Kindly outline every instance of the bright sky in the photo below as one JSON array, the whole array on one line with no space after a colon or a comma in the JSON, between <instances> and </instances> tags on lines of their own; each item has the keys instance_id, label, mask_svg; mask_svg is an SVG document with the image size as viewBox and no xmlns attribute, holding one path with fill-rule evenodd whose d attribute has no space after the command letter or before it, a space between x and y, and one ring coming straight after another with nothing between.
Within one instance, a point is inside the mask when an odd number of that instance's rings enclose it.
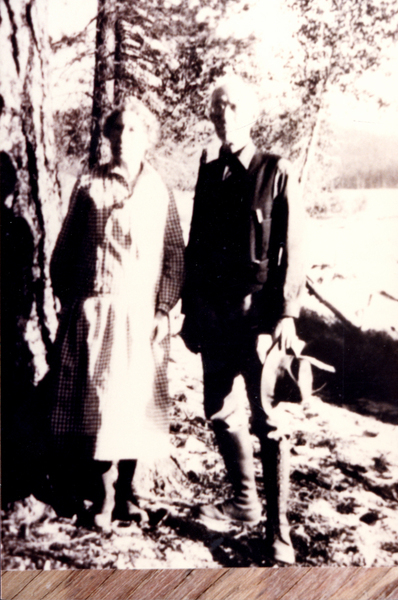
<instances>
[{"instance_id":1,"label":"bright sky","mask_svg":"<svg viewBox=\"0 0 398 600\"><path fill-rule=\"evenodd\" d=\"M85 92L91 88L93 61L93 56L84 56L80 61L71 63L76 55L73 47L66 47L52 55L50 72L53 110L64 110L82 103L91 102ZM57 41L64 35L70 36L78 33L84 29L96 15L97 9L97 0L49 0L48 25L48 31L53 41ZM95 28L95 23L91 23L90 32L94 40Z\"/></svg>"},{"instance_id":2,"label":"bright sky","mask_svg":"<svg viewBox=\"0 0 398 600\"><path fill-rule=\"evenodd\" d=\"M49 32L53 40L57 40L64 35L71 35L80 31L86 26L91 19L95 17L97 10L97 0L48 0L49 12L48 16L49 22Z\"/></svg>"}]
</instances>

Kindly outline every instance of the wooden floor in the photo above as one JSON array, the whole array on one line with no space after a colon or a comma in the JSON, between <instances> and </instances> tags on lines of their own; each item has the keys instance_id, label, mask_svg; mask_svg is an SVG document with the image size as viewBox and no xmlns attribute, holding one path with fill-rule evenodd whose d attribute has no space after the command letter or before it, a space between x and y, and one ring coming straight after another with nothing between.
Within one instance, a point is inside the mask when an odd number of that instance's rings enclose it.
<instances>
[{"instance_id":1,"label":"wooden floor","mask_svg":"<svg viewBox=\"0 0 398 600\"><path fill-rule=\"evenodd\" d=\"M201 600L398 600L398 567L388 568L319 568L291 567L282 569L260 568L177 570L133 570L127 571L105 570L55 571L2 571L2 600Z\"/></svg>"}]
</instances>

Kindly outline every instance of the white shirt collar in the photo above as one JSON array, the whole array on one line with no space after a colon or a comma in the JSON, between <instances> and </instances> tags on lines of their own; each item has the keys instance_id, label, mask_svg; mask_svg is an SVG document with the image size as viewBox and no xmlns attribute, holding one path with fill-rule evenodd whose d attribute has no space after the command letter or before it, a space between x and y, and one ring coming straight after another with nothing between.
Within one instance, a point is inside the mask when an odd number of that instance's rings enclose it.
<instances>
[{"instance_id":1,"label":"white shirt collar","mask_svg":"<svg viewBox=\"0 0 398 600\"><path fill-rule=\"evenodd\" d=\"M252 140L251 140L241 149L232 153L237 156L237 157L246 170L248 169L252 159L256 151L256 148Z\"/></svg>"}]
</instances>

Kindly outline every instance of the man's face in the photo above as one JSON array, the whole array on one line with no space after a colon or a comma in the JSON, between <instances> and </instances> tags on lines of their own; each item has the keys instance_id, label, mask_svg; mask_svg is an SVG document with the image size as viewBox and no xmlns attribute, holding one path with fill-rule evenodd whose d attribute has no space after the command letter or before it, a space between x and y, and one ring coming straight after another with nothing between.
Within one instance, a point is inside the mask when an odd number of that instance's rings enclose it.
<instances>
[{"instance_id":1,"label":"man's face","mask_svg":"<svg viewBox=\"0 0 398 600\"><path fill-rule=\"evenodd\" d=\"M211 119L215 127L217 135L223 144L230 145L232 150L236 151L246 146L250 139L250 130L253 123L253 114L252 107L247 105L244 94L234 86L230 86L226 84L216 89L213 93L211 103Z\"/></svg>"}]
</instances>

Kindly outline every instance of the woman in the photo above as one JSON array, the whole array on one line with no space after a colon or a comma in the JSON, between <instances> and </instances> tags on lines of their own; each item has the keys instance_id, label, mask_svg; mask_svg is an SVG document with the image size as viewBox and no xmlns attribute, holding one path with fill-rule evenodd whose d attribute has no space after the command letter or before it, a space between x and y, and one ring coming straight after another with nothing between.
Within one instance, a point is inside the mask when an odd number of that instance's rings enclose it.
<instances>
[{"instance_id":1,"label":"woman","mask_svg":"<svg viewBox=\"0 0 398 600\"><path fill-rule=\"evenodd\" d=\"M183 274L184 243L176 207L159 175L144 159L157 131L156 120L140 101L130 98L110 114L105 123L104 134L110 141L112 160L89 175L83 176L72 194L69 211L56 244L51 263L51 275L54 291L62 306L56 344L57 356L53 369L55 376L55 401L51 416L51 429L58 451L77 460L92 459L102 474L104 503L94 520L98 526L109 528L115 503L114 483L119 469L116 491L116 508L123 513L131 511L131 482L137 458L165 456L168 451L168 396L166 372L169 347L168 313L178 300Z\"/></svg>"}]
</instances>

